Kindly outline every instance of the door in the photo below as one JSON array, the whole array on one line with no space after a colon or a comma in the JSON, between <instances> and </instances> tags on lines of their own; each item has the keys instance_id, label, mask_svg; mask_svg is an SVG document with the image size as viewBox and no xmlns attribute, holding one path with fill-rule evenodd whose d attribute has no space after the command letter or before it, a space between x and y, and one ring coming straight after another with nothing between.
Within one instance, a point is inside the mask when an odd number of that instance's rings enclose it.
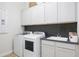
<instances>
[{"instance_id":1,"label":"door","mask_svg":"<svg viewBox=\"0 0 79 59\"><path fill-rule=\"evenodd\" d=\"M58 2L58 23L65 23L72 22L76 22L76 17L75 19L76 15L76 4L73 2Z\"/></svg>"},{"instance_id":2,"label":"door","mask_svg":"<svg viewBox=\"0 0 79 59\"><path fill-rule=\"evenodd\" d=\"M29 8L28 10L24 10L22 14L22 25L32 25L32 11L31 13L32 9Z\"/></svg>"},{"instance_id":3,"label":"door","mask_svg":"<svg viewBox=\"0 0 79 59\"><path fill-rule=\"evenodd\" d=\"M34 50L34 45L33 47L34 43L31 41L29 41L25 40L25 49L33 52Z\"/></svg>"},{"instance_id":4,"label":"door","mask_svg":"<svg viewBox=\"0 0 79 59\"><path fill-rule=\"evenodd\" d=\"M35 24L44 24L44 4L40 4L38 5L37 5L31 8L32 10L32 22L33 26Z\"/></svg>"},{"instance_id":5,"label":"door","mask_svg":"<svg viewBox=\"0 0 79 59\"><path fill-rule=\"evenodd\" d=\"M74 57L75 55L75 51L73 50L62 48L56 47L56 57Z\"/></svg>"},{"instance_id":6,"label":"door","mask_svg":"<svg viewBox=\"0 0 79 59\"><path fill-rule=\"evenodd\" d=\"M49 24L47 23L52 24L57 23L57 2L47 2L49 3L45 3L45 23L46 23Z\"/></svg>"},{"instance_id":7,"label":"door","mask_svg":"<svg viewBox=\"0 0 79 59\"><path fill-rule=\"evenodd\" d=\"M55 53L54 48L53 46L46 45L42 45L42 57L54 57L54 51Z\"/></svg>"}]
</instances>

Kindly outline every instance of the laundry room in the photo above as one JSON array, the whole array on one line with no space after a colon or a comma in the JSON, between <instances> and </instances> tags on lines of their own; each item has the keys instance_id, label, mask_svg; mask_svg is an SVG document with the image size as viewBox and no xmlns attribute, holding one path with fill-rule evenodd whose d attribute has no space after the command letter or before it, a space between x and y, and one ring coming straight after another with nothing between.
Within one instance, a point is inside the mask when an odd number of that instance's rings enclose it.
<instances>
[{"instance_id":1,"label":"laundry room","mask_svg":"<svg viewBox=\"0 0 79 59\"><path fill-rule=\"evenodd\" d=\"M13 2L9 1L11 2L0 2L0 57L79 57L79 2L48 2L30 2L32 1L26 2Z\"/></svg>"}]
</instances>

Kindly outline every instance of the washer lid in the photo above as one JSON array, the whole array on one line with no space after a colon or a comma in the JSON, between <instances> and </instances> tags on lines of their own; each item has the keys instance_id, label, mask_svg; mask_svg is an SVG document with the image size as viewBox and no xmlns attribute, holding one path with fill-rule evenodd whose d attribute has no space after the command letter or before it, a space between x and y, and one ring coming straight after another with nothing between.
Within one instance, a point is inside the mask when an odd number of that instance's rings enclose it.
<instances>
[{"instance_id":1,"label":"washer lid","mask_svg":"<svg viewBox=\"0 0 79 59\"><path fill-rule=\"evenodd\" d=\"M26 38L34 39L38 38L42 38L42 35L30 34L26 35L23 36Z\"/></svg>"}]
</instances>

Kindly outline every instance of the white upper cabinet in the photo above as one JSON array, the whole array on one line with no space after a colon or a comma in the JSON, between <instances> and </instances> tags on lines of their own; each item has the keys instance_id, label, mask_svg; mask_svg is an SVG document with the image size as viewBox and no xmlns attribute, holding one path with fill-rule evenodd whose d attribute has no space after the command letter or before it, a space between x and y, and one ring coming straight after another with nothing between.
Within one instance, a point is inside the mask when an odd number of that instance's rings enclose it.
<instances>
[{"instance_id":1,"label":"white upper cabinet","mask_svg":"<svg viewBox=\"0 0 79 59\"><path fill-rule=\"evenodd\" d=\"M24 10L22 14L22 25L32 25L32 12L31 11L33 10L29 9L28 10Z\"/></svg>"},{"instance_id":2,"label":"white upper cabinet","mask_svg":"<svg viewBox=\"0 0 79 59\"><path fill-rule=\"evenodd\" d=\"M23 10L23 12L22 16L23 14L22 19L23 19L22 22L23 24L21 25L33 25L40 24L44 24L44 5L43 4L39 4L39 5L34 6L30 8L27 10Z\"/></svg>"},{"instance_id":3,"label":"white upper cabinet","mask_svg":"<svg viewBox=\"0 0 79 59\"><path fill-rule=\"evenodd\" d=\"M32 10L32 22L33 26L35 24L44 24L44 5L42 4L38 4L40 5L37 5L31 8Z\"/></svg>"},{"instance_id":4,"label":"white upper cabinet","mask_svg":"<svg viewBox=\"0 0 79 59\"><path fill-rule=\"evenodd\" d=\"M72 2L58 2L58 23L63 23L76 22L76 3Z\"/></svg>"},{"instance_id":5,"label":"white upper cabinet","mask_svg":"<svg viewBox=\"0 0 79 59\"><path fill-rule=\"evenodd\" d=\"M45 23L49 24L48 23L54 24L52 23L57 23L57 2L47 2L49 3L45 3Z\"/></svg>"},{"instance_id":6,"label":"white upper cabinet","mask_svg":"<svg viewBox=\"0 0 79 59\"><path fill-rule=\"evenodd\" d=\"M53 24L62 23L66 23L77 22L76 18L77 16L76 17L77 11L76 12L77 7L76 9L77 6L75 2L47 2L43 3L38 3L37 5L27 9L28 10L24 9L22 16L22 25L33 25L46 24Z\"/></svg>"}]
</instances>

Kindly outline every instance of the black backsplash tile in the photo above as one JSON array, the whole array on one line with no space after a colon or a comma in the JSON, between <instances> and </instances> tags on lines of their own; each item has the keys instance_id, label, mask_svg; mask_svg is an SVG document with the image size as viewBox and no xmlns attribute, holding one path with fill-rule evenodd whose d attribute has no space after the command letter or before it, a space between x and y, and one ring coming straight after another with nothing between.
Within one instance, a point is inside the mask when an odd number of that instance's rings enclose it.
<instances>
[{"instance_id":1,"label":"black backsplash tile","mask_svg":"<svg viewBox=\"0 0 79 59\"><path fill-rule=\"evenodd\" d=\"M66 23L64 24L55 24L43 25L36 25L28 26L24 26L24 31L42 31L46 33L46 36L56 36L59 32L61 36L64 37L68 37L68 33L71 32L77 32L77 23Z\"/></svg>"}]
</instances>

